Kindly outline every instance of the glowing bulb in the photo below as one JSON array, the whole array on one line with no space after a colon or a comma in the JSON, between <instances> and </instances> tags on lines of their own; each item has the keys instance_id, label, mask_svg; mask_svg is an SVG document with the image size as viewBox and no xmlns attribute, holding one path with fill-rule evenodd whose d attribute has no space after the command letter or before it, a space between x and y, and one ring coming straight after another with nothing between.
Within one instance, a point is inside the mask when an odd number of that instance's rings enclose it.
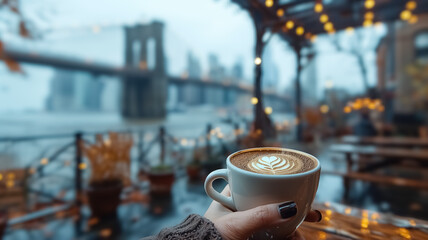
<instances>
[{"instance_id":1,"label":"glowing bulb","mask_svg":"<svg viewBox=\"0 0 428 240\"><path fill-rule=\"evenodd\" d=\"M366 0L364 6L365 4L365 8L370 9L374 7L375 5L375 1L373 0Z\"/></svg>"},{"instance_id":2,"label":"glowing bulb","mask_svg":"<svg viewBox=\"0 0 428 240\"><path fill-rule=\"evenodd\" d=\"M266 0L265 2L265 6L268 7L272 7L274 3L273 0Z\"/></svg>"},{"instance_id":3,"label":"glowing bulb","mask_svg":"<svg viewBox=\"0 0 428 240\"><path fill-rule=\"evenodd\" d=\"M317 12L318 12L318 13L323 11L323 7L322 3L316 3L314 6L314 11Z\"/></svg>"},{"instance_id":4,"label":"glowing bulb","mask_svg":"<svg viewBox=\"0 0 428 240\"><path fill-rule=\"evenodd\" d=\"M334 85L333 81L329 80L325 82L325 88L330 89L334 87Z\"/></svg>"},{"instance_id":5,"label":"glowing bulb","mask_svg":"<svg viewBox=\"0 0 428 240\"><path fill-rule=\"evenodd\" d=\"M328 113L329 111L329 106L327 105L324 105L320 106L320 111L324 114Z\"/></svg>"},{"instance_id":6,"label":"glowing bulb","mask_svg":"<svg viewBox=\"0 0 428 240\"><path fill-rule=\"evenodd\" d=\"M299 36L304 34L304 28L300 26L296 28L296 34L299 35Z\"/></svg>"},{"instance_id":7,"label":"glowing bulb","mask_svg":"<svg viewBox=\"0 0 428 240\"><path fill-rule=\"evenodd\" d=\"M320 17L320 22L322 23L326 23L329 19L328 15L326 14L322 14Z\"/></svg>"},{"instance_id":8,"label":"glowing bulb","mask_svg":"<svg viewBox=\"0 0 428 240\"><path fill-rule=\"evenodd\" d=\"M373 25L373 24L372 20L366 20L363 22L363 26L365 27L369 27Z\"/></svg>"},{"instance_id":9,"label":"glowing bulb","mask_svg":"<svg viewBox=\"0 0 428 240\"><path fill-rule=\"evenodd\" d=\"M258 98L254 97L252 97L251 100L251 104L255 105L256 104L258 103Z\"/></svg>"},{"instance_id":10,"label":"glowing bulb","mask_svg":"<svg viewBox=\"0 0 428 240\"><path fill-rule=\"evenodd\" d=\"M3 178L3 175L1 173L0 176L0 182Z\"/></svg>"},{"instance_id":11,"label":"glowing bulb","mask_svg":"<svg viewBox=\"0 0 428 240\"><path fill-rule=\"evenodd\" d=\"M187 139L183 138L184 139L181 139L180 143L182 144L180 145L187 146L188 142Z\"/></svg>"},{"instance_id":12,"label":"glowing bulb","mask_svg":"<svg viewBox=\"0 0 428 240\"><path fill-rule=\"evenodd\" d=\"M347 107L344 107L344 113L350 113L352 110L353 109L349 106L345 106Z\"/></svg>"},{"instance_id":13,"label":"glowing bulb","mask_svg":"<svg viewBox=\"0 0 428 240\"><path fill-rule=\"evenodd\" d=\"M412 15L408 21L410 24L414 24L418 22L418 16L414 15Z\"/></svg>"},{"instance_id":14,"label":"glowing bulb","mask_svg":"<svg viewBox=\"0 0 428 240\"><path fill-rule=\"evenodd\" d=\"M405 10L401 12L400 17L402 20L409 20L411 18L412 14L409 10Z\"/></svg>"},{"instance_id":15,"label":"glowing bulb","mask_svg":"<svg viewBox=\"0 0 428 240\"><path fill-rule=\"evenodd\" d=\"M80 163L78 167L79 167L80 170L83 170L87 168L87 167L86 163Z\"/></svg>"},{"instance_id":16,"label":"glowing bulb","mask_svg":"<svg viewBox=\"0 0 428 240\"><path fill-rule=\"evenodd\" d=\"M326 24L325 22L324 29L327 31L332 31L334 28L333 24L331 22L327 22Z\"/></svg>"},{"instance_id":17,"label":"glowing bulb","mask_svg":"<svg viewBox=\"0 0 428 240\"><path fill-rule=\"evenodd\" d=\"M366 12L364 16L366 20L367 19L372 20L374 17L374 13L372 12Z\"/></svg>"},{"instance_id":18,"label":"glowing bulb","mask_svg":"<svg viewBox=\"0 0 428 240\"><path fill-rule=\"evenodd\" d=\"M44 165L48 164L49 161L48 158L42 158L40 162L42 164L40 165Z\"/></svg>"},{"instance_id":19,"label":"glowing bulb","mask_svg":"<svg viewBox=\"0 0 428 240\"><path fill-rule=\"evenodd\" d=\"M311 42L314 43L316 41L317 37L316 35L312 35L310 39Z\"/></svg>"},{"instance_id":20,"label":"glowing bulb","mask_svg":"<svg viewBox=\"0 0 428 240\"><path fill-rule=\"evenodd\" d=\"M273 110L272 107L266 107L265 109L265 113L268 115L272 114Z\"/></svg>"},{"instance_id":21,"label":"glowing bulb","mask_svg":"<svg viewBox=\"0 0 428 240\"><path fill-rule=\"evenodd\" d=\"M352 27L347 27L345 30L347 34L353 34L354 32L354 28Z\"/></svg>"},{"instance_id":22,"label":"glowing bulb","mask_svg":"<svg viewBox=\"0 0 428 240\"><path fill-rule=\"evenodd\" d=\"M284 10L282 9L278 9L276 13L278 17L282 17L284 14Z\"/></svg>"},{"instance_id":23,"label":"glowing bulb","mask_svg":"<svg viewBox=\"0 0 428 240\"><path fill-rule=\"evenodd\" d=\"M406 9L411 10L412 10L416 9L417 5L416 1L410 1L406 3Z\"/></svg>"},{"instance_id":24,"label":"glowing bulb","mask_svg":"<svg viewBox=\"0 0 428 240\"><path fill-rule=\"evenodd\" d=\"M260 65L262 62L261 58L260 57L256 57L254 61L254 62L256 65Z\"/></svg>"},{"instance_id":25,"label":"glowing bulb","mask_svg":"<svg viewBox=\"0 0 428 240\"><path fill-rule=\"evenodd\" d=\"M286 28L288 29L292 29L294 26L294 22L290 20L286 22Z\"/></svg>"}]
</instances>

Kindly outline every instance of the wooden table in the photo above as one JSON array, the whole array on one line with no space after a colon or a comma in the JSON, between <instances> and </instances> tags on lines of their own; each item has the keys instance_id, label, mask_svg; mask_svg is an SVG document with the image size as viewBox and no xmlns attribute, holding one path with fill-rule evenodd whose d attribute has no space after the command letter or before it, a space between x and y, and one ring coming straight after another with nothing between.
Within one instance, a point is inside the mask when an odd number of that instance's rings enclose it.
<instances>
[{"instance_id":1,"label":"wooden table","mask_svg":"<svg viewBox=\"0 0 428 240\"><path fill-rule=\"evenodd\" d=\"M364 174L364 172L368 172L390 165L396 164L404 160L413 160L423 164L428 164L428 150L422 149L414 149L391 147L363 146L359 146L347 144L333 144L330 148L331 152L345 154L345 157L347 165L347 172L345 173L330 172L326 171L323 173L341 175L344 179L344 184L345 190L344 195L345 199L349 197L350 179L358 179L372 182L379 183L403 186L420 188L421 189L428 189L428 183L420 181L401 178L380 176L374 176L371 174ZM374 161L362 167L361 166L355 169L355 166L358 161L354 161L352 157L354 154L368 158L381 158L381 161Z\"/></svg>"},{"instance_id":2,"label":"wooden table","mask_svg":"<svg viewBox=\"0 0 428 240\"><path fill-rule=\"evenodd\" d=\"M356 239L387 239L391 240L398 239L428 239L428 222L410 218L404 218L388 214L379 213L362 209L353 208L345 205L334 203L326 203L322 204L314 204L313 207L320 210L324 216L320 223L308 223L304 222L299 229L305 239L325 239L329 240Z\"/></svg>"},{"instance_id":3,"label":"wooden table","mask_svg":"<svg viewBox=\"0 0 428 240\"><path fill-rule=\"evenodd\" d=\"M419 138L413 137L361 137L349 135L350 136L345 136L340 139L340 142L345 144L364 145L386 146L397 147L408 147L412 148L416 147L423 148L428 148L428 139Z\"/></svg>"}]
</instances>

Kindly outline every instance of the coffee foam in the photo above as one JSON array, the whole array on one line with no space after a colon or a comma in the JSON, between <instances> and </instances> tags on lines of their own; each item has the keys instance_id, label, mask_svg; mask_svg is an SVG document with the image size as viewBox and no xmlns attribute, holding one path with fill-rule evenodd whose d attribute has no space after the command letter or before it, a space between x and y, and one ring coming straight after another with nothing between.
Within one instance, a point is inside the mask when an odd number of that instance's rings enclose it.
<instances>
[{"instance_id":1,"label":"coffee foam","mask_svg":"<svg viewBox=\"0 0 428 240\"><path fill-rule=\"evenodd\" d=\"M308 171L315 168L317 166L317 162L309 157L293 152L274 150L259 149L259 150L250 151L239 153L231 157L232 164L244 170L262 174L275 175L284 175L300 173Z\"/></svg>"}]
</instances>

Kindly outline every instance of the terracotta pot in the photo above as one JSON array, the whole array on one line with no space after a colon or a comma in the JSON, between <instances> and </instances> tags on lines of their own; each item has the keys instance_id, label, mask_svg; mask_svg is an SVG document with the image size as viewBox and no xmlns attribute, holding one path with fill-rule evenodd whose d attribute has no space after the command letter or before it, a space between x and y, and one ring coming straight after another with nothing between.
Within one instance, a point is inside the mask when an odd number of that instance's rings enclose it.
<instances>
[{"instance_id":1,"label":"terracotta pot","mask_svg":"<svg viewBox=\"0 0 428 240\"><path fill-rule=\"evenodd\" d=\"M111 216L115 216L117 208L120 203L120 195L122 191L123 186L122 181L115 179L117 180L110 180L94 182L90 183L87 193L89 205L93 216L104 217Z\"/></svg>"},{"instance_id":2,"label":"terracotta pot","mask_svg":"<svg viewBox=\"0 0 428 240\"><path fill-rule=\"evenodd\" d=\"M148 178L150 182L150 192L154 194L169 194L171 193L171 189L175 179L174 174L172 171L167 171L165 172L149 172L148 174Z\"/></svg>"},{"instance_id":3,"label":"terracotta pot","mask_svg":"<svg viewBox=\"0 0 428 240\"><path fill-rule=\"evenodd\" d=\"M201 176L200 171L201 173L201 167L198 165L189 165L186 167L186 171L189 178L189 180L194 181L199 180Z\"/></svg>"}]
</instances>

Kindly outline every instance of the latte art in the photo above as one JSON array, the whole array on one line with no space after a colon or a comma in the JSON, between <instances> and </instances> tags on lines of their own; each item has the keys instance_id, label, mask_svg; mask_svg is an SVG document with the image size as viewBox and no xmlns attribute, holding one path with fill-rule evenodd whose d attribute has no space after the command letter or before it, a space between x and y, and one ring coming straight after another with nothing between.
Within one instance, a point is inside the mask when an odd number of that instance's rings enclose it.
<instances>
[{"instance_id":1,"label":"latte art","mask_svg":"<svg viewBox=\"0 0 428 240\"><path fill-rule=\"evenodd\" d=\"M298 162L294 161L287 160L287 159L276 156L263 156L263 157L255 159L254 159L248 163L248 168L252 171L259 173L275 175L281 175L286 174L292 172L298 168L301 168L300 164Z\"/></svg>"},{"instance_id":2,"label":"latte art","mask_svg":"<svg viewBox=\"0 0 428 240\"><path fill-rule=\"evenodd\" d=\"M317 161L310 157L294 152L284 150L268 149L264 150L251 150L239 152L231 157L230 160L232 164L244 170L253 172L261 174L272 175L285 175L301 173L314 169L317 165Z\"/></svg>"}]
</instances>

